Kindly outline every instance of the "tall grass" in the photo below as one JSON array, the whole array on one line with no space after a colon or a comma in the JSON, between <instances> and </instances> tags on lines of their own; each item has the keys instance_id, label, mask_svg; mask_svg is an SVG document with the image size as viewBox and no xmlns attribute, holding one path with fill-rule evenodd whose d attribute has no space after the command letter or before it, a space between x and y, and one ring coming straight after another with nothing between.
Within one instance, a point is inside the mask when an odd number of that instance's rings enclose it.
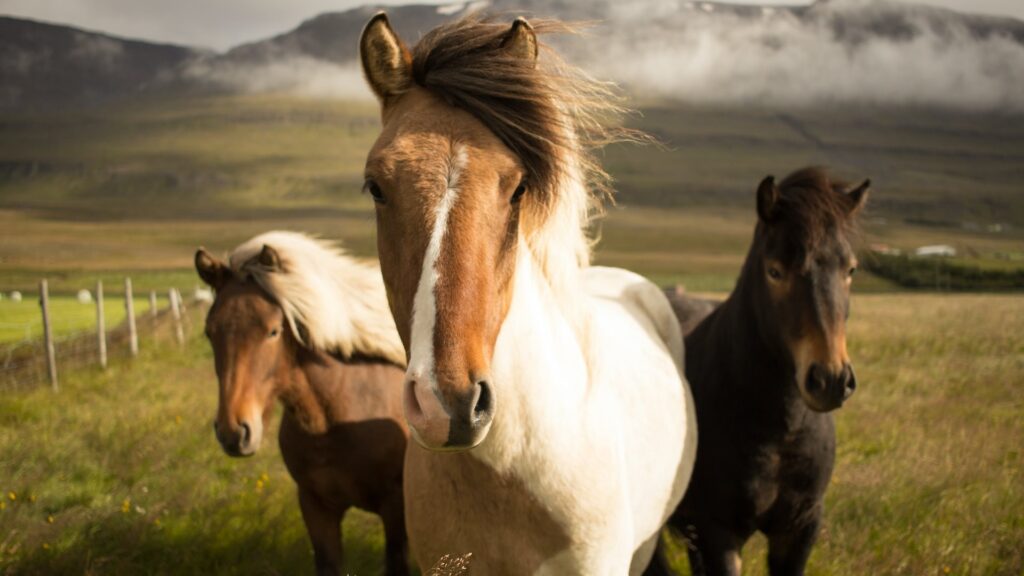
<instances>
[{"instance_id":1,"label":"tall grass","mask_svg":"<svg viewBox=\"0 0 1024 576\"><path fill-rule=\"evenodd\" d=\"M90 369L63 375L60 394L44 389L0 397L0 574L292 574L312 571L312 558L291 483L272 440L253 459L235 460L222 455L209 427L216 405L216 384L208 345L196 333L186 348L146 346L136 362L118 361L106 372ZM1024 296L860 295L854 299L849 341L861 385L849 404L837 413L839 445L836 475L828 493L824 532L810 560L810 574L964 574L1019 575L1024 569L1024 394ZM347 573L366 575L382 571L382 532L375 516L351 512L345 522ZM765 574L764 541L756 537L744 551L746 574ZM675 545L673 559L685 571L682 548Z\"/></svg>"},{"instance_id":2,"label":"tall grass","mask_svg":"<svg viewBox=\"0 0 1024 576\"><path fill-rule=\"evenodd\" d=\"M1024 349L1024 298L1013 296L862 295L854 298L850 330L851 356L858 374L858 391L837 415L838 452L836 470L826 498L824 530L810 560L808 574L856 575L871 574L966 574L1019 576L1024 570ZM744 549L744 574L766 575L766 541L758 536ZM683 566L683 549L677 546L675 560Z\"/></svg>"},{"instance_id":3,"label":"tall grass","mask_svg":"<svg viewBox=\"0 0 1024 576\"><path fill-rule=\"evenodd\" d=\"M297 506L294 485L286 473L272 435L256 457L237 461L222 454L210 428L216 405L216 382L207 343L194 334L185 349L147 346L136 361L117 362L105 371L88 369L62 376L62 390L57 396L45 389L0 397L0 487L3 499L0 511L0 574L289 574L312 571L312 555ZM361 574L375 574L383 556L382 530L376 517L356 511L346 518L346 571Z\"/></svg>"}]
</instances>

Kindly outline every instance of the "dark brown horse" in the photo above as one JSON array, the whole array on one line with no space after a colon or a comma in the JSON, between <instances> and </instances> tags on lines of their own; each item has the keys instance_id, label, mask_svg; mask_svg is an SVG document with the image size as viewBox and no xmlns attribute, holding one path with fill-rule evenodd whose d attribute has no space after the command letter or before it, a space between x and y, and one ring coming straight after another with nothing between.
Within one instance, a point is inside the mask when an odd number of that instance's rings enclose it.
<instances>
[{"instance_id":1,"label":"dark brown horse","mask_svg":"<svg viewBox=\"0 0 1024 576\"><path fill-rule=\"evenodd\" d=\"M741 547L756 530L765 534L769 542L769 567L771 575L802 574L819 529L823 508L823 498L835 461L835 432L831 411L841 406L855 390L856 380L845 346L851 281L857 266L853 245L857 215L866 198L869 181L849 190L833 182L820 169L805 169L792 174L777 186L771 177L764 179L757 192L758 225L735 291L686 337L685 371L695 396L699 439L694 477L670 524L692 538L691 565L695 574L739 574Z\"/></svg>"},{"instance_id":2,"label":"dark brown horse","mask_svg":"<svg viewBox=\"0 0 1024 576\"><path fill-rule=\"evenodd\" d=\"M257 452L275 397L285 406L279 433L280 448L288 471L297 484L300 507L314 549L317 574L338 574L342 566L341 520L350 506L373 512L382 517L386 538L387 575L407 575L403 490L403 465L408 433L402 414L402 389L405 357L387 306L378 269L357 262L322 243L297 234L273 232L252 239L234 251L227 265L200 248L194 260L200 277L217 292L206 322L206 333L213 348L220 389L219 406L213 430L227 455L248 456Z\"/></svg>"}]
</instances>

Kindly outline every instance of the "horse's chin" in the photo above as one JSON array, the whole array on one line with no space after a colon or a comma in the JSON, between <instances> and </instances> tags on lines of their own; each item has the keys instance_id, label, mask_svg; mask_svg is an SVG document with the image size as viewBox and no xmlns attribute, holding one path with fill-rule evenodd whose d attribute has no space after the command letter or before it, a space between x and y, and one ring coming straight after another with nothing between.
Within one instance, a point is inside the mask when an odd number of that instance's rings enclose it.
<instances>
[{"instance_id":1,"label":"horse's chin","mask_svg":"<svg viewBox=\"0 0 1024 576\"><path fill-rule=\"evenodd\" d=\"M224 453L229 457L242 459L251 457L255 455L259 450L259 445L251 448L234 450L226 448L223 448Z\"/></svg>"},{"instance_id":2,"label":"horse's chin","mask_svg":"<svg viewBox=\"0 0 1024 576\"><path fill-rule=\"evenodd\" d=\"M829 413L842 407L843 403L842 399L835 401L830 400L828 401L818 398L814 395L807 392L804 386L796 383L797 389L799 390L801 398L804 403L811 411L819 413Z\"/></svg>"}]
</instances>

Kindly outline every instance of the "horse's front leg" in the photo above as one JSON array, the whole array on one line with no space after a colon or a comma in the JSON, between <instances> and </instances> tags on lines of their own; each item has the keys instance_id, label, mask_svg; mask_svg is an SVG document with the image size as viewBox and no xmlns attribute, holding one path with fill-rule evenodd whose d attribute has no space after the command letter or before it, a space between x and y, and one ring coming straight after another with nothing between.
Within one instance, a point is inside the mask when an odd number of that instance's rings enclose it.
<instances>
[{"instance_id":1,"label":"horse's front leg","mask_svg":"<svg viewBox=\"0 0 1024 576\"><path fill-rule=\"evenodd\" d=\"M339 509L326 507L312 492L299 488L299 501L302 514L314 551L316 571L318 576L338 576L341 572L343 551L341 535L341 522L348 507Z\"/></svg>"},{"instance_id":2,"label":"horse's front leg","mask_svg":"<svg viewBox=\"0 0 1024 576\"><path fill-rule=\"evenodd\" d=\"M740 576L742 569L741 552L743 541L728 530L713 526L698 526L695 531L695 535L691 534L689 557L692 574L696 576Z\"/></svg>"},{"instance_id":3,"label":"horse's front leg","mask_svg":"<svg viewBox=\"0 0 1024 576\"><path fill-rule=\"evenodd\" d=\"M403 491L400 485L385 501L379 512L383 522L385 533L386 557L386 576L405 576L409 575L407 553L408 546L405 520Z\"/></svg>"},{"instance_id":4,"label":"horse's front leg","mask_svg":"<svg viewBox=\"0 0 1024 576\"><path fill-rule=\"evenodd\" d=\"M768 559L769 573L773 576L802 576L813 546L816 540L820 524L820 513L810 521L800 526L796 526L790 531L768 534L769 552Z\"/></svg>"}]
</instances>

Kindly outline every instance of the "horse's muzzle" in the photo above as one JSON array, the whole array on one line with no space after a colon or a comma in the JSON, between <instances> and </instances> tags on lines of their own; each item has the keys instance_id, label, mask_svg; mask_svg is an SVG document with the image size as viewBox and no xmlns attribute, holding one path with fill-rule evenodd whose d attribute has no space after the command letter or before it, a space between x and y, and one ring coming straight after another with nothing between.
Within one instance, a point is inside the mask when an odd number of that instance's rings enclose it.
<instances>
[{"instance_id":1,"label":"horse's muzzle","mask_svg":"<svg viewBox=\"0 0 1024 576\"><path fill-rule=\"evenodd\" d=\"M423 447L433 450L456 451L472 448L479 444L486 436L493 418L495 406L493 388L486 379L479 379L465 393L452 395L452 401L445 401L444 396L437 392L436 386L422 379L411 378L407 381L404 396L405 415L413 436Z\"/></svg>"},{"instance_id":2,"label":"horse's muzzle","mask_svg":"<svg viewBox=\"0 0 1024 576\"><path fill-rule=\"evenodd\" d=\"M254 424L245 421L240 422L236 425L226 424L221 426L216 420L213 424L215 435L226 454L233 457L246 457L254 455L260 446L262 426L260 421Z\"/></svg>"},{"instance_id":3,"label":"horse's muzzle","mask_svg":"<svg viewBox=\"0 0 1024 576\"><path fill-rule=\"evenodd\" d=\"M851 364L845 362L839 371L833 371L820 364L813 364L808 371L804 385L805 399L809 407L815 411L826 412L839 408L854 393L857 384L854 370Z\"/></svg>"}]
</instances>

